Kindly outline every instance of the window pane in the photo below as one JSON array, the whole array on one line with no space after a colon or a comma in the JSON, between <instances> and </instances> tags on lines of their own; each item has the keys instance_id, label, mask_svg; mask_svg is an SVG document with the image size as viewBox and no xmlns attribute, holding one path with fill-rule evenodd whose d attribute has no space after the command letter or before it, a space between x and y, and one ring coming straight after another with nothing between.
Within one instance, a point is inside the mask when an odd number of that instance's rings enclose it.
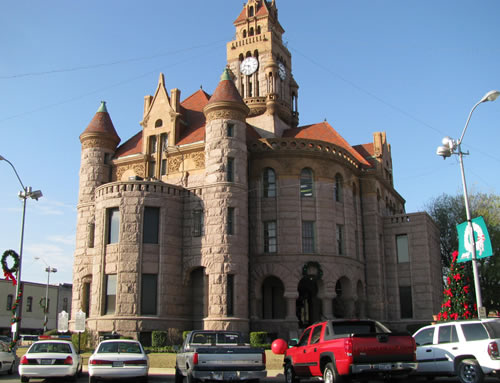
<instances>
[{"instance_id":1,"label":"window pane","mask_svg":"<svg viewBox=\"0 0 500 383\"><path fill-rule=\"evenodd\" d=\"M113 274L114 275L106 275L106 293L105 310L105 314L114 314L115 312L116 300L116 290L117 276Z\"/></svg>"},{"instance_id":2,"label":"window pane","mask_svg":"<svg viewBox=\"0 0 500 383\"><path fill-rule=\"evenodd\" d=\"M404 235L397 235L396 237L397 247L397 251L398 263L404 263L409 262L408 240L408 238L406 234L402 234Z\"/></svg>"},{"instance_id":3,"label":"window pane","mask_svg":"<svg viewBox=\"0 0 500 383\"><path fill-rule=\"evenodd\" d=\"M264 223L264 252L269 253L275 253L277 250L277 242L276 225L276 221L270 221Z\"/></svg>"},{"instance_id":4,"label":"window pane","mask_svg":"<svg viewBox=\"0 0 500 383\"><path fill-rule=\"evenodd\" d=\"M461 326L465 337L467 341L471 341L488 339L489 337L487 332L484 327L481 323L473 323L471 324L462 324Z\"/></svg>"},{"instance_id":5,"label":"window pane","mask_svg":"<svg viewBox=\"0 0 500 383\"><path fill-rule=\"evenodd\" d=\"M157 274L142 274L141 305L141 314L146 315L157 315Z\"/></svg>"},{"instance_id":6,"label":"window pane","mask_svg":"<svg viewBox=\"0 0 500 383\"><path fill-rule=\"evenodd\" d=\"M438 343L440 344L445 343L449 343L458 342L458 338L456 329L454 325L451 325L447 326L442 326L439 328L438 339Z\"/></svg>"},{"instance_id":7,"label":"window pane","mask_svg":"<svg viewBox=\"0 0 500 383\"><path fill-rule=\"evenodd\" d=\"M302 243L303 253L312 253L315 251L314 236L314 222L310 221L303 221L302 226Z\"/></svg>"},{"instance_id":8,"label":"window pane","mask_svg":"<svg viewBox=\"0 0 500 383\"><path fill-rule=\"evenodd\" d=\"M335 196L335 200L338 202L342 202L343 200L343 179L341 175L339 174L338 173L335 177L335 188L334 192Z\"/></svg>"},{"instance_id":9,"label":"window pane","mask_svg":"<svg viewBox=\"0 0 500 383\"><path fill-rule=\"evenodd\" d=\"M108 239L107 243L110 244L119 242L119 228L120 220L119 209L117 208L110 208L112 209L108 209Z\"/></svg>"},{"instance_id":10,"label":"window pane","mask_svg":"<svg viewBox=\"0 0 500 383\"><path fill-rule=\"evenodd\" d=\"M309 169L303 169L301 173L300 184L300 189L301 197L312 197L313 195L313 180L312 171Z\"/></svg>"},{"instance_id":11,"label":"window pane","mask_svg":"<svg viewBox=\"0 0 500 383\"><path fill-rule=\"evenodd\" d=\"M161 210L157 207L145 207L144 213L143 232L143 243L158 244L159 222L159 212Z\"/></svg>"},{"instance_id":12,"label":"window pane","mask_svg":"<svg viewBox=\"0 0 500 383\"><path fill-rule=\"evenodd\" d=\"M204 232L204 214L203 210L196 210L194 211L193 212L193 228L192 232L194 237L202 236Z\"/></svg>"},{"instance_id":13,"label":"window pane","mask_svg":"<svg viewBox=\"0 0 500 383\"><path fill-rule=\"evenodd\" d=\"M337 225L336 228L336 235L337 247L338 255L343 255L344 253L344 240L343 225Z\"/></svg>"},{"instance_id":14,"label":"window pane","mask_svg":"<svg viewBox=\"0 0 500 383\"><path fill-rule=\"evenodd\" d=\"M434 328L430 328L420 331L417 335L416 333L415 339L417 346L429 345L433 344Z\"/></svg>"},{"instance_id":15,"label":"window pane","mask_svg":"<svg viewBox=\"0 0 500 383\"><path fill-rule=\"evenodd\" d=\"M229 182L233 182L234 180L234 158L228 157L227 168L227 181Z\"/></svg>"},{"instance_id":16,"label":"window pane","mask_svg":"<svg viewBox=\"0 0 500 383\"><path fill-rule=\"evenodd\" d=\"M227 214L227 234L229 235L233 235L234 233L234 208L229 206Z\"/></svg>"},{"instance_id":17,"label":"window pane","mask_svg":"<svg viewBox=\"0 0 500 383\"><path fill-rule=\"evenodd\" d=\"M264 197L275 197L276 195L276 182L275 171L270 168L266 168L264 172Z\"/></svg>"}]
</instances>

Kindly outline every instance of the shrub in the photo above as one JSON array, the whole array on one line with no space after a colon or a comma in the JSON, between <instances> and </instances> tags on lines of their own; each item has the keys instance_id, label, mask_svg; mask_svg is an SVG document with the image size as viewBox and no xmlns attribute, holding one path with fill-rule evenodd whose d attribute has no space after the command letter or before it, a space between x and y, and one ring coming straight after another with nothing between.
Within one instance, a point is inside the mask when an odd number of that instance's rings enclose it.
<instances>
[{"instance_id":1,"label":"shrub","mask_svg":"<svg viewBox=\"0 0 500 383\"><path fill-rule=\"evenodd\" d=\"M161 348L167 346L167 341L168 335L166 331L153 331L152 334L152 347L155 348Z\"/></svg>"},{"instance_id":2,"label":"shrub","mask_svg":"<svg viewBox=\"0 0 500 383\"><path fill-rule=\"evenodd\" d=\"M82 352L87 350L88 346L88 343L89 335L87 331L81 333L80 338L80 348ZM77 351L78 349L78 345L79 333L72 333L71 338L72 342L76 349Z\"/></svg>"},{"instance_id":3,"label":"shrub","mask_svg":"<svg viewBox=\"0 0 500 383\"><path fill-rule=\"evenodd\" d=\"M260 331L262 332L251 332L250 335L250 345L253 347L259 347L266 348L266 349L270 348L270 344L268 343L267 342L268 333L266 332Z\"/></svg>"}]
</instances>

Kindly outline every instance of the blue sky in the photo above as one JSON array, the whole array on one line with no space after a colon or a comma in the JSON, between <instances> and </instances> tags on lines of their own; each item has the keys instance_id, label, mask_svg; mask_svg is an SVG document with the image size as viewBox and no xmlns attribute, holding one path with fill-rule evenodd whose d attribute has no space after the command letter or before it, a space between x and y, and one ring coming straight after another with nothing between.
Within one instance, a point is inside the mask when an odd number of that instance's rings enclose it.
<instances>
[{"instance_id":1,"label":"blue sky","mask_svg":"<svg viewBox=\"0 0 500 383\"><path fill-rule=\"evenodd\" d=\"M53 283L72 282L72 261L74 248L80 160L80 135L96 112L101 100L105 100L115 127L123 142L139 131L144 96L154 92L160 71L164 73L167 89L180 88L183 100L201 87L209 93L213 93L226 62L226 43L235 37L234 21L242 8L243 1L216 0L148 1L84 1L51 0L3 2L0 16L0 154L13 163L25 185L42 190L44 197L37 202L29 199L27 207L22 277L26 280L45 283L44 263L33 258L38 256L60 271L50 277ZM301 126L326 120L352 145L371 142L373 131L385 131L392 147L395 187L406 200L406 212L420 211L433 198L443 193L456 194L462 191L458 158L443 160L434 154L444 135L459 138L471 107L488 91L500 88L500 45L498 41L499 0L432 0L400 1L277 0L280 21L285 29L284 39L292 55L293 74L299 86L299 109ZM464 161L469 190L497 194L500 188L498 143L500 139L500 100L480 105L474 113L462 147L471 153ZM19 248L22 205L17 196L20 186L10 165L0 161L0 251Z\"/></svg>"}]
</instances>

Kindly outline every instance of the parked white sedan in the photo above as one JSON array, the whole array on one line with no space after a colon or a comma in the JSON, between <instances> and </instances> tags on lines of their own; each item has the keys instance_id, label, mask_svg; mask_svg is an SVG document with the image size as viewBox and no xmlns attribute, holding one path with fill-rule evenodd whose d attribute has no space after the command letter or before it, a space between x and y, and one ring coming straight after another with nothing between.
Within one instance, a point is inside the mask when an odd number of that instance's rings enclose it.
<instances>
[{"instance_id":1,"label":"parked white sedan","mask_svg":"<svg viewBox=\"0 0 500 383\"><path fill-rule=\"evenodd\" d=\"M140 382L148 382L149 359L141 344L137 341L133 340L115 339L102 341L89 359L88 367L89 377L89 383L94 383L98 380L110 380L114 381L118 379L140 378Z\"/></svg>"},{"instance_id":2,"label":"parked white sedan","mask_svg":"<svg viewBox=\"0 0 500 383\"><path fill-rule=\"evenodd\" d=\"M5 370L8 374L12 374L14 369L15 363L16 358L14 353L13 352L9 350L9 346L7 343L0 341L0 371L5 372Z\"/></svg>"},{"instance_id":3,"label":"parked white sedan","mask_svg":"<svg viewBox=\"0 0 500 383\"><path fill-rule=\"evenodd\" d=\"M20 361L18 370L22 382L29 382L29 378L47 378L66 377L75 380L81 372L82 368L82 361L80 356L73 345L71 341L50 339L38 341L32 344Z\"/></svg>"}]
</instances>

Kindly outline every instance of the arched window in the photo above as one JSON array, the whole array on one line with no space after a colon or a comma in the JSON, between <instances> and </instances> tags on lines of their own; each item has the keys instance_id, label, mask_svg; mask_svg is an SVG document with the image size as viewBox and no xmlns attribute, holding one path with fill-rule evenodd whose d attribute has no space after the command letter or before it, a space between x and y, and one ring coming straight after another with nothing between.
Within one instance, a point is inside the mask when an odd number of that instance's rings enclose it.
<instances>
[{"instance_id":1,"label":"arched window","mask_svg":"<svg viewBox=\"0 0 500 383\"><path fill-rule=\"evenodd\" d=\"M261 25L257 26L257 35L260 35L261 33L261 26L259 26Z\"/></svg>"},{"instance_id":2,"label":"arched window","mask_svg":"<svg viewBox=\"0 0 500 383\"><path fill-rule=\"evenodd\" d=\"M252 36L254 36L254 29L252 26L249 30L249 34L250 38Z\"/></svg>"},{"instance_id":3,"label":"arched window","mask_svg":"<svg viewBox=\"0 0 500 383\"><path fill-rule=\"evenodd\" d=\"M255 7L251 6L249 8L249 17L253 17L254 15L254 8Z\"/></svg>"},{"instance_id":4,"label":"arched window","mask_svg":"<svg viewBox=\"0 0 500 383\"><path fill-rule=\"evenodd\" d=\"M264 170L263 179L263 193L264 197L272 197L272 198L276 197L276 176L275 171L271 168L267 168Z\"/></svg>"},{"instance_id":5,"label":"arched window","mask_svg":"<svg viewBox=\"0 0 500 383\"><path fill-rule=\"evenodd\" d=\"M247 33L246 30L243 30L243 38L246 38L247 37Z\"/></svg>"},{"instance_id":6,"label":"arched window","mask_svg":"<svg viewBox=\"0 0 500 383\"><path fill-rule=\"evenodd\" d=\"M155 128L159 128L163 126L163 123L161 119L159 119L155 121Z\"/></svg>"},{"instance_id":7,"label":"arched window","mask_svg":"<svg viewBox=\"0 0 500 383\"><path fill-rule=\"evenodd\" d=\"M334 191L335 201L339 202L343 202L343 176L337 173L335 177L335 184Z\"/></svg>"},{"instance_id":8,"label":"arched window","mask_svg":"<svg viewBox=\"0 0 500 383\"><path fill-rule=\"evenodd\" d=\"M311 169L309 168L305 168L301 170L300 183L300 189L301 197L312 197L313 195L313 173Z\"/></svg>"}]
</instances>

